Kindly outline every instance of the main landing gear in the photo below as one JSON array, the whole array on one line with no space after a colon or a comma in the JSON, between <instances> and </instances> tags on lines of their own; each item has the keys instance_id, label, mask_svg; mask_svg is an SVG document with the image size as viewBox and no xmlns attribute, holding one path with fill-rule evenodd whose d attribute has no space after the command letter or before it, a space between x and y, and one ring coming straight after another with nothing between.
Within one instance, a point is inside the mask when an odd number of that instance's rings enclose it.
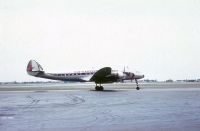
<instances>
[{"instance_id":1,"label":"main landing gear","mask_svg":"<svg viewBox=\"0 0 200 131\"><path fill-rule=\"evenodd\" d=\"M136 90L140 90L140 87L139 87L137 79L135 79L136 85L137 85Z\"/></svg>"},{"instance_id":2,"label":"main landing gear","mask_svg":"<svg viewBox=\"0 0 200 131\"><path fill-rule=\"evenodd\" d=\"M97 91L103 91L104 90L103 85L102 87L100 83L100 86L97 86L97 83L95 89Z\"/></svg>"}]
</instances>

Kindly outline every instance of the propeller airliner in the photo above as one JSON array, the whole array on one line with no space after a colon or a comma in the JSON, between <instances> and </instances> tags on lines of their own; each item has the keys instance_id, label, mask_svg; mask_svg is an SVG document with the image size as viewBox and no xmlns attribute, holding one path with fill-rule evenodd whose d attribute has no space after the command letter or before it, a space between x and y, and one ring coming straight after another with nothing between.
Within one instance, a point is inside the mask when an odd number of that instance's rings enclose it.
<instances>
[{"instance_id":1,"label":"propeller airliner","mask_svg":"<svg viewBox=\"0 0 200 131\"><path fill-rule=\"evenodd\" d=\"M95 85L95 90L99 91L103 91L104 89L102 85L101 84L118 82L122 82L125 80L135 80L137 86L136 89L139 90L140 88L138 84L138 80L144 78L144 75L136 74L132 72L128 72L124 70L125 71L119 72L115 70L114 69L113 71L111 67L104 67L98 70L82 71L70 73L47 73L45 72L40 64L34 60L30 60L27 67L27 73L32 76L49 79L56 80L64 81L79 82L95 82L96 86Z\"/></svg>"}]
</instances>

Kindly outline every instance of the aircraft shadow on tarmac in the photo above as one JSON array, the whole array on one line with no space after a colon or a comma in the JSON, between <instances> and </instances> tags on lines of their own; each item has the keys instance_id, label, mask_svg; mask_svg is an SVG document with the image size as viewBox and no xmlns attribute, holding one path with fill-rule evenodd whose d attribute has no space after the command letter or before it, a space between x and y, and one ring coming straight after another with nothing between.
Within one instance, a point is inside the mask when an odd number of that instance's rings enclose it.
<instances>
[{"instance_id":1,"label":"aircraft shadow on tarmac","mask_svg":"<svg viewBox=\"0 0 200 131\"><path fill-rule=\"evenodd\" d=\"M101 92L121 92L123 90L107 90L99 91L95 90L91 90L89 91Z\"/></svg>"}]
</instances>

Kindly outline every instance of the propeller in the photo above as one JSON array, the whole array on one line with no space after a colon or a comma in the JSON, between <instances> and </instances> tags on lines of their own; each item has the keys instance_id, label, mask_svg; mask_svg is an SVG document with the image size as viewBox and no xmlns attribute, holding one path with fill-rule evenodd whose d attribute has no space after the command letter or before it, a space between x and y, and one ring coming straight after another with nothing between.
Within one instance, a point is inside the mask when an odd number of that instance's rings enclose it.
<instances>
[{"instance_id":1,"label":"propeller","mask_svg":"<svg viewBox=\"0 0 200 131\"><path fill-rule=\"evenodd\" d=\"M131 75L131 83L133 81L135 74L134 73L130 73Z\"/></svg>"},{"instance_id":2,"label":"propeller","mask_svg":"<svg viewBox=\"0 0 200 131\"><path fill-rule=\"evenodd\" d=\"M135 74L131 72L126 72L126 67L124 66L123 74L125 74L131 81L131 83L134 79ZM128 67L127 66L127 68L128 68Z\"/></svg>"}]
</instances>

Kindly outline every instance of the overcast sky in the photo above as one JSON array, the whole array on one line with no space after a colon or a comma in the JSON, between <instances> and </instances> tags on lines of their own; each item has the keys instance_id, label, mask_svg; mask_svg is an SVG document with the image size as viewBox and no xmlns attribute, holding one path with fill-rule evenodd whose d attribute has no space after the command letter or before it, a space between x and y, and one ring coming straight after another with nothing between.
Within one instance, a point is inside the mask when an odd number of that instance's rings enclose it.
<instances>
[{"instance_id":1,"label":"overcast sky","mask_svg":"<svg viewBox=\"0 0 200 131\"><path fill-rule=\"evenodd\" d=\"M200 10L200 0L98 0L30 0L0 0L0 81L35 81L44 79L31 77L26 72L26 67L30 58L38 61L43 67L46 72L63 72L96 69L106 66L110 66L114 69L123 70L123 66L128 66L130 70L139 71L145 75L147 79L155 79L159 80L172 79L189 79L200 78Z\"/></svg>"}]
</instances>

